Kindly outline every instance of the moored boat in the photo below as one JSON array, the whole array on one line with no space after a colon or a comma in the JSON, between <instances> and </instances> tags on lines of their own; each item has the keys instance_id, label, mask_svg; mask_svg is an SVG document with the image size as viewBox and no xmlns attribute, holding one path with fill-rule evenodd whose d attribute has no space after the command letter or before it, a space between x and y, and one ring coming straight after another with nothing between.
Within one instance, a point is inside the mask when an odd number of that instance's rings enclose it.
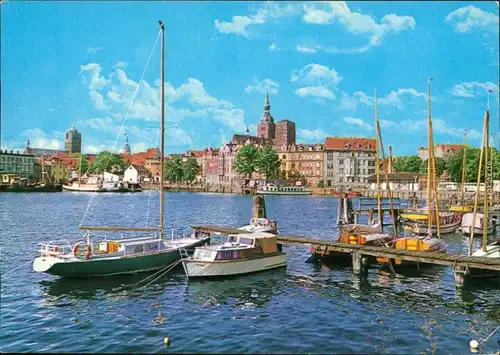
<instances>
[{"instance_id":1,"label":"moored boat","mask_svg":"<svg viewBox=\"0 0 500 355\"><path fill-rule=\"evenodd\" d=\"M281 245L277 243L276 235L268 233L253 233L247 234L229 235L226 242L217 245L208 245L201 247L196 247L193 256L181 259L187 277L205 277L232 276L253 273L287 266L286 265L286 254L281 251Z\"/></svg>"},{"instance_id":2,"label":"moored boat","mask_svg":"<svg viewBox=\"0 0 500 355\"><path fill-rule=\"evenodd\" d=\"M346 233L339 236L338 242L340 243L353 244L364 245L383 246L387 246L387 243L394 239L393 235L382 233L365 233L360 232L356 233Z\"/></svg>"},{"instance_id":3,"label":"moored boat","mask_svg":"<svg viewBox=\"0 0 500 355\"><path fill-rule=\"evenodd\" d=\"M277 222L269 218L252 218L249 224L241 227L239 228L238 229L252 233L268 232L269 233L277 234Z\"/></svg>"},{"instance_id":4,"label":"moored boat","mask_svg":"<svg viewBox=\"0 0 500 355\"><path fill-rule=\"evenodd\" d=\"M261 195L311 195L312 191L300 186L279 186L272 184L267 184L267 185L259 187L256 192Z\"/></svg>"},{"instance_id":5,"label":"moored boat","mask_svg":"<svg viewBox=\"0 0 500 355\"><path fill-rule=\"evenodd\" d=\"M428 208L425 208L401 214L401 218L405 228L405 230L410 231L418 235L428 235L430 231L433 234L437 234L438 228L434 215L431 224L431 229L429 232L429 225L428 221L429 217L429 213ZM439 212L439 230L441 234L447 234L454 233L461 225L461 215L451 212ZM435 212L431 212L432 215Z\"/></svg>"},{"instance_id":6,"label":"moored boat","mask_svg":"<svg viewBox=\"0 0 500 355\"><path fill-rule=\"evenodd\" d=\"M491 234L495 231L495 226L491 219L486 220L484 214L476 213L475 220L474 224L474 213L467 213L462 216L462 220L461 225L458 229L461 234L469 236L473 229L473 235L477 236L481 236L483 233L484 225L485 221L487 223L486 230L487 234Z\"/></svg>"}]
</instances>

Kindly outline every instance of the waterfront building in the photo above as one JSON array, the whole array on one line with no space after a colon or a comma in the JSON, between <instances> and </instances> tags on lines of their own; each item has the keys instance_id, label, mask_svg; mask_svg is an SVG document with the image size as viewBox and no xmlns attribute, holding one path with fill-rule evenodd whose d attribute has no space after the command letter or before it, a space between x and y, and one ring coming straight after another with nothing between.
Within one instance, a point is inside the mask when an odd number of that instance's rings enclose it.
<instances>
[{"instance_id":1,"label":"waterfront building","mask_svg":"<svg viewBox=\"0 0 500 355\"><path fill-rule=\"evenodd\" d=\"M187 159L189 157L195 158L199 168L198 172L196 176L196 182L198 183L202 183L203 181L203 174L205 161L204 156L204 151L202 150L188 150L184 153L184 157Z\"/></svg>"},{"instance_id":2,"label":"waterfront building","mask_svg":"<svg viewBox=\"0 0 500 355\"><path fill-rule=\"evenodd\" d=\"M81 153L81 133L77 131L73 126L69 131L66 132L65 139L65 151L69 153Z\"/></svg>"},{"instance_id":3,"label":"waterfront building","mask_svg":"<svg viewBox=\"0 0 500 355\"><path fill-rule=\"evenodd\" d=\"M124 172L124 174L123 181L128 183L135 184L139 184L150 181L151 174L145 167L141 165L137 165L133 164L128 167Z\"/></svg>"},{"instance_id":4,"label":"waterfront building","mask_svg":"<svg viewBox=\"0 0 500 355\"><path fill-rule=\"evenodd\" d=\"M446 158L458 153L467 146L463 144L439 144L434 146L434 156L441 158ZM426 147L419 147L417 154L422 160L427 160L429 155L428 148Z\"/></svg>"},{"instance_id":5,"label":"waterfront building","mask_svg":"<svg viewBox=\"0 0 500 355\"><path fill-rule=\"evenodd\" d=\"M0 173L5 174L16 174L24 178L32 180L36 180L40 178L40 174L38 174L35 165L35 156L30 154L19 153L19 151L14 152L13 150L8 151L6 150L0 150Z\"/></svg>"},{"instance_id":6,"label":"waterfront building","mask_svg":"<svg viewBox=\"0 0 500 355\"><path fill-rule=\"evenodd\" d=\"M323 152L323 144L292 144L289 146L283 146L278 149L278 155L281 161L281 170L284 177L288 178L293 174L298 174L303 177L305 184L312 187L317 187L321 180L323 182L323 167L324 163Z\"/></svg>"},{"instance_id":7,"label":"waterfront building","mask_svg":"<svg viewBox=\"0 0 500 355\"><path fill-rule=\"evenodd\" d=\"M49 168L49 172L50 180L53 184L63 184L67 182L69 177L69 166L62 160L56 158L44 165Z\"/></svg>"},{"instance_id":8,"label":"waterfront building","mask_svg":"<svg viewBox=\"0 0 500 355\"><path fill-rule=\"evenodd\" d=\"M327 137L324 146L324 167L325 187L336 187L340 188L349 187L357 185L366 185L368 177L375 173L375 160L376 138L354 137Z\"/></svg>"},{"instance_id":9,"label":"waterfront building","mask_svg":"<svg viewBox=\"0 0 500 355\"><path fill-rule=\"evenodd\" d=\"M219 183L219 177L221 174L221 168L219 168L219 149L216 149L209 147L204 150L204 175L205 183L211 185L215 185Z\"/></svg>"},{"instance_id":10,"label":"waterfront building","mask_svg":"<svg viewBox=\"0 0 500 355\"><path fill-rule=\"evenodd\" d=\"M389 184L391 191L418 191L422 190L422 179L426 177L419 173L405 172L396 172L394 173L389 173L388 176ZM367 178L367 181L370 185L370 190L377 190L376 175L374 174ZM387 186L384 175L381 175L381 190L387 190Z\"/></svg>"},{"instance_id":11,"label":"waterfront building","mask_svg":"<svg viewBox=\"0 0 500 355\"><path fill-rule=\"evenodd\" d=\"M118 182L124 178L124 174L121 174L113 173L105 171L103 174L103 180L107 182Z\"/></svg>"}]
</instances>

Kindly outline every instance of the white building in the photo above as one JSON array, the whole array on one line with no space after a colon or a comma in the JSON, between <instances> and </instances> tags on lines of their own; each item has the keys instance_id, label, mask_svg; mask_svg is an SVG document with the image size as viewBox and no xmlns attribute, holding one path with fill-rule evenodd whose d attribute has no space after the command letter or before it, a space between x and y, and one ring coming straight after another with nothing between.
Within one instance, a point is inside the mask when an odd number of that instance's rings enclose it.
<instances>
[{"instance_id":1,"label":"white building","mask_svg":"<svg viewBox=\"0 0 500 355\"><path fill-rule=\"evenodd\" d=\"M151 173L144 167L140 165L130 165L125 171L123 181L127 183L136 184L138 184L150 181L150 177Z\"/></svg>"},{"instance_id":2,"label":"white building","mask_svg":"<svg viewBox=\"0 0 500 355\"><path fill-rule=\"evenodd\" d=\"M104 181L107 182L119 182L121 179L120 175L112 173L106 172L104 172Z\"/></svg>"}]
</instances>

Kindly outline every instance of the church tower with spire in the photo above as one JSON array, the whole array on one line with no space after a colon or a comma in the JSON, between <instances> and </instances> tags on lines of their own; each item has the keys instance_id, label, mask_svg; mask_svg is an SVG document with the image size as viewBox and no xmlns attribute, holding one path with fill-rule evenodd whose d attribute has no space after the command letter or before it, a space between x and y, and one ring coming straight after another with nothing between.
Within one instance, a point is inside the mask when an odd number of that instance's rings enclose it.
<instances>
[{"instance_id":1,"label":"church tower with spire","mask_svg":"<svg viewBox=\"0 0 500 355\"><path fill-rule=\"evenodd\" d=\"M266 92L266 95L264 109L264 113L258 125L258 132L257 136L261 138L274 140L275 137L276 125L272 116L270 112L270 104L268 92Z\"/></svg>"},{"instance_id":2,"label":"church tower with spire","mask_svg":"<svg viewBox=\"0 0 500 355\"><path fill-rule=\"evenodd\" d=\"M130 155L131 153L131 149L129 145L128 138L128 137L125 132L125 144L122 150L122 153L125 154Z\"/></svg>"}]
</instances>

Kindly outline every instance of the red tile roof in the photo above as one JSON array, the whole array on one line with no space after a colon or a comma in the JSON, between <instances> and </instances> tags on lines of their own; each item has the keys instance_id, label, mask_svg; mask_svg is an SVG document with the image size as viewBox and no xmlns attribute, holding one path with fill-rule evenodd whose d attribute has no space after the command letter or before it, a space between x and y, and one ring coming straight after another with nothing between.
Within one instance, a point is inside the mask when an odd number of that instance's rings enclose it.
<instances>
[{"instance_id":1,"label":"red tile roof","mask_svg":"<svg viewBox=\"0 0 500 355\"><path fill-rule=\"evenodd\" d=\"M376 143L376 138L356 137L327 137L324 144L324 150L350 150L371 151L375 151Z\"/></svg>"},{"instance_id":2,"label":"red tile roof","mask_svg":"<svg viewBox=\"0 0 500 355\"><path fill-rule=\"evenodd\" d=\"M139 152L131 155L127 154L120 154L126 163L136 165L145 165L146 161L146 160L150 159L159 158L161 155L160 150L157 148L148 148L146 152Z\"/></svg>"}]
</instances>

